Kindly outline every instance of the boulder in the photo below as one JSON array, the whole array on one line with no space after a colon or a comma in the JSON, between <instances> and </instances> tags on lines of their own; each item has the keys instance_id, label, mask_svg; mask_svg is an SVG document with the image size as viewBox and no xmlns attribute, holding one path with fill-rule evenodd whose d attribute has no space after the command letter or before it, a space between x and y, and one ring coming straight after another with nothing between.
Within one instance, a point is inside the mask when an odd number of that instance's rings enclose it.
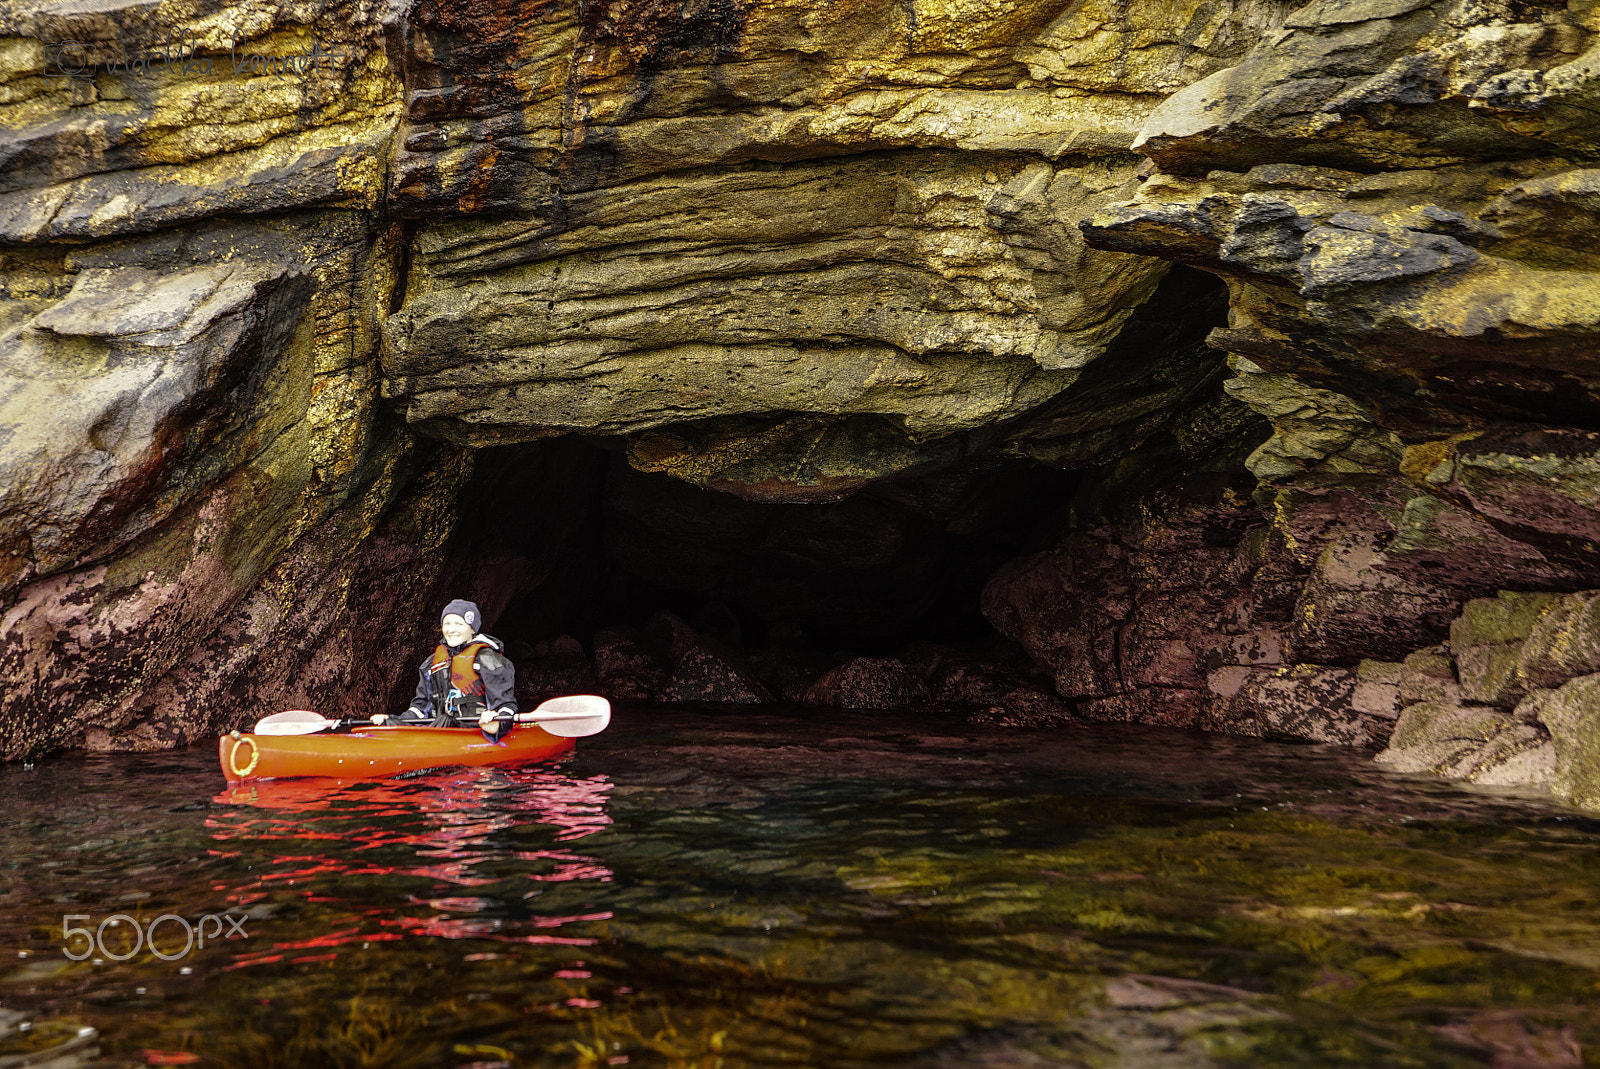
<instances>
[{"instance_id":1,"label":"boulder","mask_svg":"<svg viewBox=\"0 0 1600 1069\"><path fill-rule=\"evenodd\" d=\"M1320 554L1313 572L1301 593L1288 643L1288 659L1302 663L1368 657L1398 659L1417 647L1441 638L1445 622L1456 613L1457 595L1395 569L1368 533L1351 533L1338 536Z\"/></svg>"},{"instance_id":2,"label":"boulder","mask_svg":"<svg viewBox=\"0 0 1600 1069\"><path fill-rule=\"evenodd\" d=\"M957 706L994 704L1003 695L1020 689L1038 686L1023 673L1010 666L970 660L953 658L939 666L930 679L930 689L933 700L939 703Z\"/></svg>"},{"instance_id":3,"label":"boulder","mask_svg":"<svg viewBox=\"0 0 1600 1069\"><path fill-rule=\"evenodd\" d=\"M1067 698L1110 696L1122 690L1116 635L1132 608L1132 592L1126 552L1119 546L1088 538L1077 538L1061 548L1012 561L998 570L982 591L982 613L995 628L1022 647L1034 661L1053 675L1056 692Z\"/></svg>"},{"instance_id":4,"label":"boulder","mask_svg":"<svg viewBox=\"0 0 1600 1069\"><path fill-rule=\"evenodd\" d=\"M636 628L621 626L602 628L594 637L595 667L598 688L606 697L620 701L645 701L656 700L667 683L669 672L662 660L652 649L644 633Z\"/></svg>"},{"instance_id":5,"label":"boulder","mask_svg":"<svg viewBox=\"0 0 1600 1069\"><path fill-rule=\"evenodd\" d=\"M1358 665L1356 671L1357 681L1351 693L1351 706L1358 713L1392 721L1398 716L1402 707L1400 695L1400 681L1404 666L1400 663L1364 659Z\"/></svg>"},{"instance_id":6,"label":"boulder","mask_svg":"<svg viewBox=\"0 0 1600 1069\"><path fill-rule=\"evenodd\" d=\"M1071 704L1028 678L1024 673L1007 665L951 659L935 673L932 690L933 700L939 705L968 710L970 723L1004 726L1033 727L1071 722L1077 719Z\"/></svg>"},{"instance_id":7,"label":"boulder","mask_svg":"<svg viewBox=\"0 0 1600 1069\"><path fill-rule=\"evenodd\" d=\"M893 658L856 658L829 671L811 685L804 696L807 703L849 709L898 709L924 704L930 697L927 687L900 660Z\"/></svg>"},{"instance_id":8,"label":"boulder","mask_svg":"<svg viewBox=\"0 0 1600 1069\"><path fill-rule=\"evenodd\" d=\"M1509 712L1488 707L1442 702L1422 702L1407 707L1398 719L1387 749L1385 763L1396 762L1393 752L1435 750L1440 754L1433 764L1449 763L1460 750L1483 743L1518 720ZM1421 758L1419 753L1413 756L1412 763Z\"/></svg>"},{"instance_id":9,"label":"boulder","mask_svg":"<svg viewBox=\"0 0 1600 1069\"><path fill-rule=\"evenodd\" d=\"M1472 756L1444 774L1485 786L1528 787L1548 787L1553 784L1557 768L1556 750L1548 733L1538 725L1519 722L1499 733Z\"/></svg>"},{"instance_id":10,"label":"boulder","mask_svg":"<svg viewBox=\"0 0 1600 1069\"><path fill-rule=\"evenodd\" d=\"M1460 649L1455 654L1455 662L1459 680L1459 693L1463 702L1495 705L1504 708L1513 707L1525 692L1525 681L1517 672L1522 643L1513 643L1503 646L1471 646Z\"/></svg>"},{"instance_id":11,"label":"boulder","mask_svg":"<svg viewBox=\"0 0 1600 1069\"><path fill-rule=\"evenodd\" d=\"M679 702L705 702L735 704L758 704L772 701L772 695L733 648L698 631L672 612L659 612L649 621L648 634L657 647L665 649L672 668L670 676L660 691L661 700Z\"/></svg>"},{"instance_id":12,"label":"boulder","mask_svg":"<svg viewBox=\"0 0 1600 1069\"><path fill-rule=\"evenodd\" d=\"M759 704L772 701L772 695L746 668L703 647L696 646L687 650L679 660L661 693L661 700L677 702L705 702L735 704Z\"/></svg>"},{"instance_id":13,"label":"boulder","mask_svg":"<svg viewBox=\"0 0 1600 1069\"><path fill-rule=\"evenodd\" d=\"M1425 701L1408 706L1399 718L1388 747L1373 760L1380 765L1399 772L1423 772L1490 785L1548 785L1554 768L1554 752L1548 732L1519 715L1486 706L1466 705L1445 701Z\"/></svg>"},{"instance_id":14,"label":"boulder","mask_svg":"<svg viewBox=\"0 0 1600 1069\"><path fill-rule=\"evenodd\" d=\"M1472 599L1463 605L1461 613L1450 626L1450 648L1458 654L1463 648L1500 646L1520 643L1530 635L1538 622L1548 609L1562 599L1560 594L1501 591L1495 597Z\"/></svg>"},{"instance_id":15,"label":"boulder","mask_svg":"<svg viewBox=\"0 0 1600 1069\"><path fill-rule=\"evenodd\" d=\"M895 655L911 672L929 686L931 691L936 693L940 688L940 680L949 672L960 666L969 666L980 672L987 668L992 668L999 672L1009 671L1005 666L984 661L976 661L953 646L927 641L919 640L904 644L896 650Z\"/></svg>"},{"instance_id":16,"label":"boulder","mask_svg":"<svg viewBox=\"0 0 1600 1069\"><path fill-rule=\"evenodd\" d=\"M1011 727L1042 727L1068 724L1080 720L1071 704L1042 688L1023 686L1001 693L990 703L976 708L968 717L968 723Z\"/></svg>"},{"instance_id":17,"label":"boulder","mask_svg":"<svg viewBox=\"0 0 1600 1069\"><path fill-rule=\"evenodd\" d=\"M541 640L530 649L527 656L514 659L519 707L526 712L549 698L573 694L594 693L598 688L596 673L579 641L568 634Z\"/></svg>"},{"instance_id":18,"label":"boulder","mask_svg":"<svg viewBox=\"0 0 1600 1069\"><path fill-rule=\"evenodd\" d=\"M770 646L751 653L745 660L751 671L770 692L785 701L803 701L806 689L835 662L817 651L796 647Z\"/></svg>"},{"instance_id":19,"label":"boulder","mask_svg":"<svg viewBox=\"0 0 1600 1069\"><path fill-rule=\"evenodd\" d=\"M1555 690L1542 692L1530 697L1526 711L1536 716L1548 730L1554 745L1555 767L1552 787L1557 796L1574 805L1593 810L1600 810L1600 672L1573 679Z\"/></svg>"},{"instance_id":20,"label":"boulder","mask_svg":"<svg viewBox=\"0 0 1600 1069\"><path fill-rule=\"evenodd\" d=\"M1446 651L1446 646L1439 645L1409 653L1403 660L1399 680L1399 701L1402 707L1424 701L1459 702L1460 690L1456 677L1454 663Z\"/></svg>"},{"instance_id":21,"label":"boulder","mask_svg":"<svg viewBox=\"0 0 1600 1069\"><path fill-rule=\"evenodd\" d=\"M1574 678L1600 672L1600 592L1586 591L1561 597L1542 614L1521 646L1518 657L1517 672L1527 687L1555 688Z\"/></svg>"},{"instance_id":22,"label":"boulder","mask_svg":"<svg viewBox=\"0 0 1600 1069\"><path fill-rule=\"evenodd\" d=\"M1110 697L1075 702L1073 706L1081 719L1118 723L1132 723L1184 728L1196 727L1233 732L1233 727L1208 720L1206 715L1213 709L1213 697L1207 692L1185 688L1146 687ZM1241 733L1254 734L1253 730L1247 728Z\"/></svg>"},{"instance_id":23,"label":"boulder","mask_svg":"<svg viewBox=\"0 0 1600 1069\"><path fill-rule=\"evenodd\" d=\"M1519 667L1524 644L1546 612L1563 600L1558 594L1501 591L1495 598L1472 599L1464 605L1461 614L1451 625L1450 649L1454 654L1462 701L1512 708L1526 691L1528 683Z\"/></svg>"},{"instance_id":24,"label":"boulder","mask_svg":"<svg viewBox=\"0 0 1600 1069\"><path fill-rule=\"evenodd\" d=\"M1361 680L1357 673L1347 669L1313 665L1299 665L1277 669L1253 669L1214 718L1210 726L1235 733L1272 737L1286 737L1354 746L1372 746L1385 742L1393 728L1393 721L1380 713L1358 709L1354 698Z\"/></svg>"}]
</instances>

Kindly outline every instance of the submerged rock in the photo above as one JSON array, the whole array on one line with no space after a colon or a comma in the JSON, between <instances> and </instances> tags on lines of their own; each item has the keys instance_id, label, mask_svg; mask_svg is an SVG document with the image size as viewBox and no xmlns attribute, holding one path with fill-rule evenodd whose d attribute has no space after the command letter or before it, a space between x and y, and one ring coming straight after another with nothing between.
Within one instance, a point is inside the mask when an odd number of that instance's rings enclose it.
<instances>
[{"instance_id":1,"label":"submerged rock","mask_svg":"<svg viewBox=\"0 0 1600 1069\"><path fill-rule=\"evenodd\" d=\"M1584 1060L1583 1047L1572 1024L1533 1019L1536 1015L1513 1009L1483 1009L1465 1015L1447 1024L1433 1026L1432 1031L1452 1043L1490 1060L1490 1064L1515 1069L1580 1069Z\"/></svg>"}]
</instances>

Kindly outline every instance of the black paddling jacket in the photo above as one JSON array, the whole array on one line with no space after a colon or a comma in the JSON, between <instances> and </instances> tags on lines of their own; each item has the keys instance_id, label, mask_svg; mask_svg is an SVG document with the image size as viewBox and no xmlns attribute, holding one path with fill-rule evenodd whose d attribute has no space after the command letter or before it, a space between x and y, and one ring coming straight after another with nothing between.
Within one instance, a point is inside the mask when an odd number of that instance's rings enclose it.
<instances>
[{"instance_id":1,"label":"black paddling jacket","mask_svg":"<svg viewBox=\"0 0 1600 1069\"><path fill-rule=\"evenodd\" d=\"M474 717L486 707L497 714L517 712L513 664L504 654L504 644L498 639L479 633L463 646L449 647L441 643L420 665L417 693L403 718L410 720L440 720L448 713Z\"/></svg>"}]
</instances>

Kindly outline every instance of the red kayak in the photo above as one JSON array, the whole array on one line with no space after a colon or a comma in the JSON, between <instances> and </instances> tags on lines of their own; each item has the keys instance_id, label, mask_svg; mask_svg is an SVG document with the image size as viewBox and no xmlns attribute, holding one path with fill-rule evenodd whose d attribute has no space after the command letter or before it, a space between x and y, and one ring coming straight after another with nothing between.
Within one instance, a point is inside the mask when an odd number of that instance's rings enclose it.
<instances>
[{"instance_id":1,"label":"red kayak","mask_svg":"<svg viewBox=\"0 0 1600 1069\"><path fill-rule=\"evenodd\" d=\"M516 715L518 726L500 741L489 741L477 727L375 726L364 720L348 734L327 731L352 722L327 720L314 712L294 709L259 720L253 733L230 732L219 739L219 760L225 777L231 782L296 777L323 777L343 779L380 778L407 771L443 766L477 766L518 764L551 758L572 750L575 738L595 734L610 724L610 704L600 696L578 695L550 699L530 713Z\"/></svg>"},{"instance_id":2,"label":"red kayak","mask_svg":"<svg viewBox=\"0 0 1600 1069\"><path fill-rule=\"evenodd\" d=\"M556 736L533 724L515 729L503 742L488 742L476 727L364 727L346 734L285 736L232 733L220 737L219 756L223 773L230 782L291 777L372 778L436 766L517 764L551 758L572 750L574 739Z\"/></svg>"}]
</instances>

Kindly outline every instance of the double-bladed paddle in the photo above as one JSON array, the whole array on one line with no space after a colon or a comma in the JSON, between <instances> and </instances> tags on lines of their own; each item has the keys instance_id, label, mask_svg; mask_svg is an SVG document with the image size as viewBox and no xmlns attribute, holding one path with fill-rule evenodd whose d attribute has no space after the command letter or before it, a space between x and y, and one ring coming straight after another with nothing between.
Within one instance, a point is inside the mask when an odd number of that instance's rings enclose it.
<instances>
[{"instance_id":1,"label":"double-bladed paddle","mask_svg":"<svg viewBox=\"0 0 1600 1069\"><path fill-rule=\"evenodd\" d=\"M608 726L610 719L610 704L605 698L594 695L572 695L548 699L531 712L495 718L501 720L510 719L518 723L537 723L552 735L574 738L597 734ZM262 718L253 728L253 734L276 736L307 735L342 726L370 725L371 721L360 719L330 720L310 710L289 710Z\"/></svg>"}]
</instances>

